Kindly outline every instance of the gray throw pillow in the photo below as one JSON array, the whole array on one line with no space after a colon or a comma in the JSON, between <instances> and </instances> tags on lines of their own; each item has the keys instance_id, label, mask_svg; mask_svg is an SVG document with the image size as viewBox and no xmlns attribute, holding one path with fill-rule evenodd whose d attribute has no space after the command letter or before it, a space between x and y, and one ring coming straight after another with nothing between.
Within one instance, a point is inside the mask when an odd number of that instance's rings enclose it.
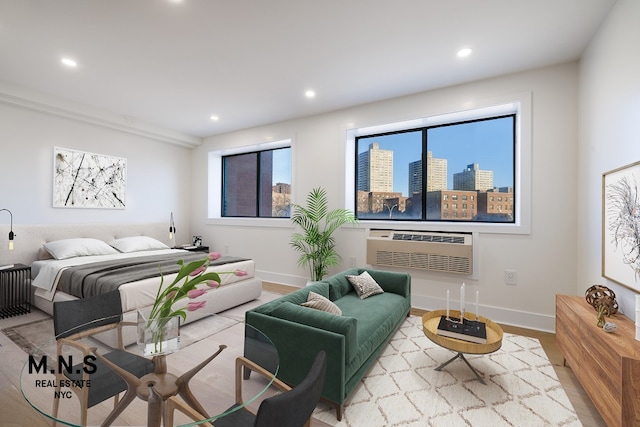
<instances>
[{"instance_id":1,"label":"gray throw pillow","mask_svg":"<svg viewBox=\"0 0 640 427\"><path fill-rule=\"evenodd\" d=\"M383 289L382 289L366 270L358 276L354 275L347 275L347 278L354 288L358 295L360 299L365 299L371 296L378 294L384 293Z\"/></svg>"}]
</instances>

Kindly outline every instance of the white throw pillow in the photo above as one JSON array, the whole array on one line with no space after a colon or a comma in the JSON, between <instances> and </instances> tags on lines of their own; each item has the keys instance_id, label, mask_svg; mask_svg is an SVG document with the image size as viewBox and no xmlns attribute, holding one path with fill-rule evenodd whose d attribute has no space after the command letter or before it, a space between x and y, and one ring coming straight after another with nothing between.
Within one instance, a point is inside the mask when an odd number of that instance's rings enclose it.
<instances>
[{"instance_id":1,"label":"white throw pillow","mask_svg":"<svg viewBox=\"0 0 640 427\"><path fill-rule=\"evenodd\" d=\"M150 250L170 249L167 245L151 237L145 236L133 236L113 240L109 244L120 252L126 253Z\"/></svg>"},{"instance_id":2,"label":"white throw pillow","mask_svg":"<svg viewBox=\"0 0 640 427\"><path fill-rule=\"evenodd\" d=\"M310 290L307 301L301 304L303 306L312 308L327 312L333 314L342 315L341 309L334 303L325 297Z\"/></svg>"},{"instance_id":3,"label":"white throw pillow","mask_svg":"<svg viewBox=\"0 0 640 427\"><path fill-rule=\"evenodd\" d=\"M356 291L360 299L365 299L371 296L378 294L384 293L383 289L382 289L366 270L358 276L354 275L347 275L347 278L352 285Z\"/></svg>"},{"instance_id":4,"label":"white throw pillow","mask_svg":"<svg viewBox=\"0 0 640 427\"><path fill-rule=\"evenodd\" d=\"M100 240L91 238L73 238L48 242L43 245L44 249L54 257L54 258L59 260L83 256L104 255L117 254L117 251L106 243Z\"/></svg>"}]
</instances>

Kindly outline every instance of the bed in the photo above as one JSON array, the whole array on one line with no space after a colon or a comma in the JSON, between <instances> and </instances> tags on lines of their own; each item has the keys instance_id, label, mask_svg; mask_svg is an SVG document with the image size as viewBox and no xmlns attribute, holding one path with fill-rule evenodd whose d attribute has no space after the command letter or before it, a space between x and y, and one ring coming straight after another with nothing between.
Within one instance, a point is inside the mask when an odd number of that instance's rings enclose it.
<instances>
[{"instance_id":1,"label":"bed","mask_svg":"<svg viewBox=\"0 0 640 427\"><path fill-rule=\"evenodd\" d=\"M84 224L80 225L37 225L16 227L16 250L11 254L12 262L32 265L32 275L33 305L52 315L54 302L80 298L109 291L114 286L120 291L125 320L134 321L138 310L152 305L160 282L160 270L155 259L162 259L162 273L166 284L172 281L177 272L169 272L169 266L175 266L178 259L188 260L201 259L207 256L207 252L196 252L170 248L161 240L167 238L167 226L163 224ZM206 293L199 297L197 301L206 301L205 309L188 313L186 324L201 318L239 305L259 297L262 290L262 280L255 276L255 264L253 260L239 257L223 256L208 267L208 271L225 272L243 271L247 275L222 274L220 287L208 288ZM137 277L124 275L123 283L110 283L106 287L104 280L107 275L97 274L96 271L111 270L111 265L119 265L125 263L129 274L143 264L154 274ZM67 275L74 276L85 270L90 272L89 277L100 276L94 281L100 284L99 289L87 289L85 283L92 280L83 278L80 285L70 285L63 277ZM135 330L125 336L126 345L136 342ZM111 346L115 344L113 337L105 336L101 339Z\"/></svg>"}]
</instances>

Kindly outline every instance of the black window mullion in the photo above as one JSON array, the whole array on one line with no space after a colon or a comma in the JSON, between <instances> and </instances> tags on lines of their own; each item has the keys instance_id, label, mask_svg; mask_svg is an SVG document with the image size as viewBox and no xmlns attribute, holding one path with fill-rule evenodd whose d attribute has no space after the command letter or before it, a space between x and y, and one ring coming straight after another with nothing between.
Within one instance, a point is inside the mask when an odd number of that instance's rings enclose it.
<instances>
[{"instance_id":1,"label":"black window mullion","mask_svg":"<svg viewBox=\"0 0 640 427\"><path fill-rule=\"evenodd\" d=\"M427 168L428 136L427 128L422 129L422 197L421 205L422 204L421 220L426 222L427 214L427 187L428 183L427 180L428 174Z\"/></svg>"},{"instance_id":2,"label":"black window mullion","mask_svg":"<svg viewBox=\"0 0 640 427\"><path fill-rule=\"evenodd\" d=\"M255 212L254 216L259 218L260 214L261 192L260 193L261 187L261 152L258 152L256 158L256 172L257 170L255 194L256 194Z\"/></svg>"}]
</instances>

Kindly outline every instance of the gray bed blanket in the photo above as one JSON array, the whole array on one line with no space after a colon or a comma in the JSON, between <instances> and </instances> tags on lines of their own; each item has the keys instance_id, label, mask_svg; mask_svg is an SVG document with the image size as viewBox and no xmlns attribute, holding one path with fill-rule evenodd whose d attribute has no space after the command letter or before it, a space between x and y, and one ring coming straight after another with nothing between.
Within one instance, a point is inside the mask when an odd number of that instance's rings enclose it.
<instances>
[{"instance_id":1,"label":"gray bed blanket","mask_svg":"<svg viewBox=\"0 0 640 427\"><path fill-rule=\"evenodd\" d=\"M177 273L181 266L176 262L183 259L185 263L204 259L207 255L203 252L190 252L182 254L170 254L156 255L92 263L68 268L62 271L58 283L58 290L80 298L88 297L112 291L116 289L123 284L159 276L163 274ZM224 256L210 263L214 266L246 260L246 258Z\"/></svg>"}]
</instances>

